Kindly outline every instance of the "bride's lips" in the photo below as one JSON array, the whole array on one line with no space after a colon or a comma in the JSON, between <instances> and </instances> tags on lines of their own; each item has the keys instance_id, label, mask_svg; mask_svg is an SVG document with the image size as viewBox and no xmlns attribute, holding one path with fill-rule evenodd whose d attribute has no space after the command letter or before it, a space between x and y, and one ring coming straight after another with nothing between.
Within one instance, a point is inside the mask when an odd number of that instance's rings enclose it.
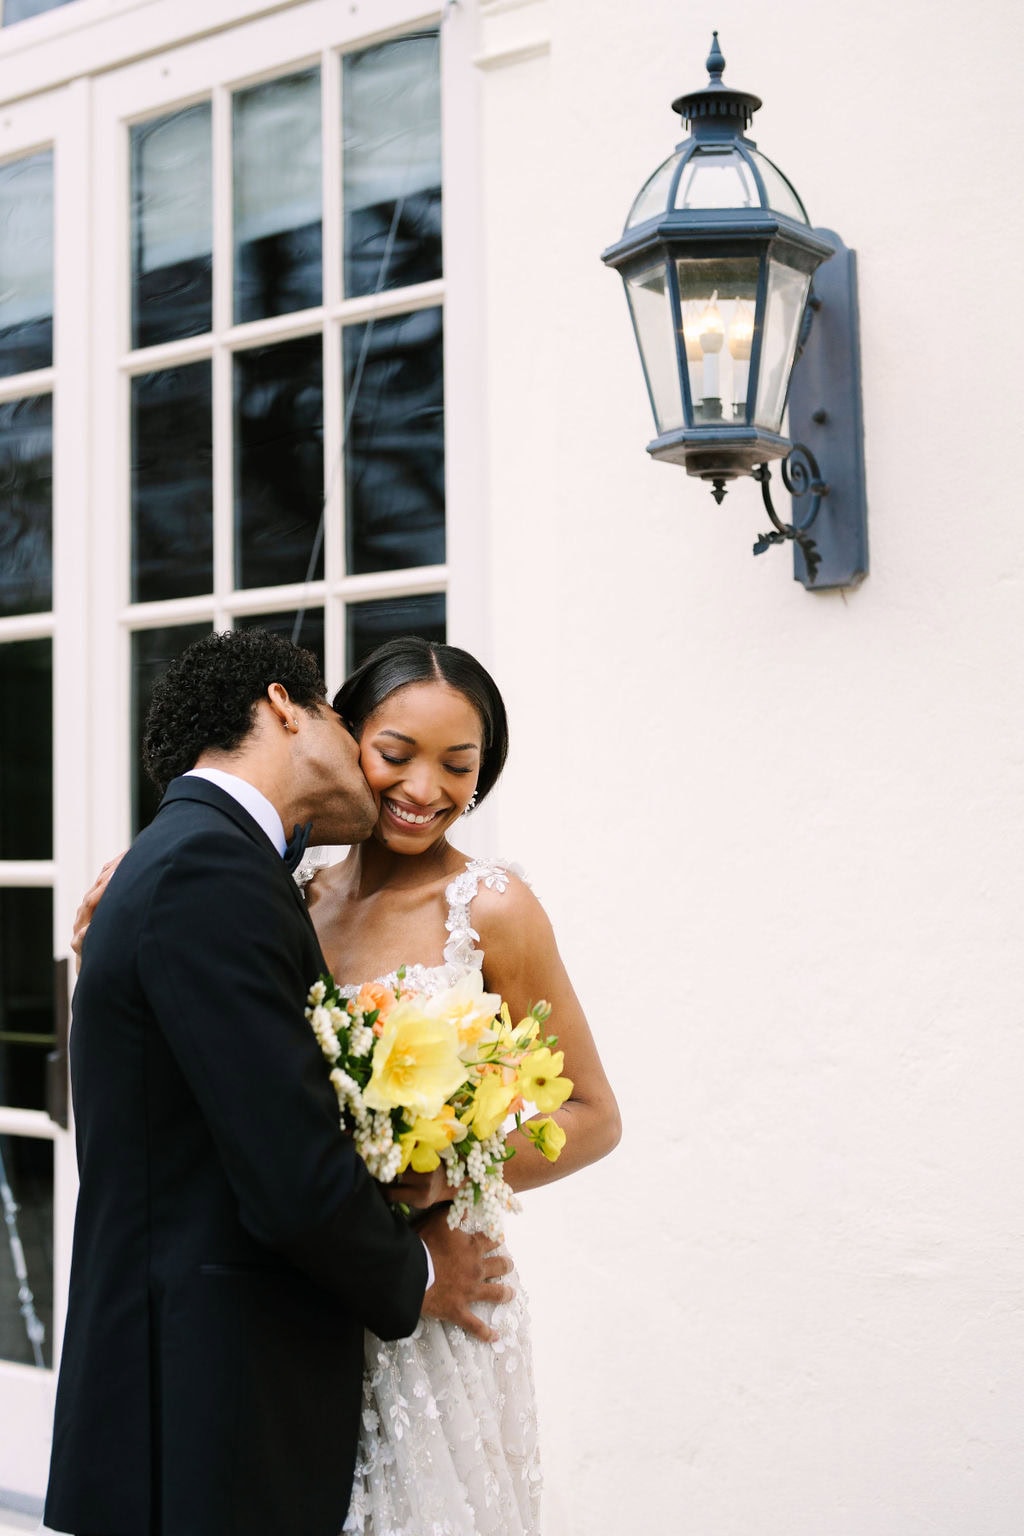
<instances>
[{"instance_id":1,"label":"bride's lips","mask_svg":"<svg viewBox=\"0 0 1024 1536\"><path fill-rule=\"evenodd\" d=\"M393 822L399 826L408 829L416 829L428 827L445 815L452 807L444 807L432 812L425 812L414 806L395 801L386 796L381 797L382 808Z\"/></svg>"}]
</instances>

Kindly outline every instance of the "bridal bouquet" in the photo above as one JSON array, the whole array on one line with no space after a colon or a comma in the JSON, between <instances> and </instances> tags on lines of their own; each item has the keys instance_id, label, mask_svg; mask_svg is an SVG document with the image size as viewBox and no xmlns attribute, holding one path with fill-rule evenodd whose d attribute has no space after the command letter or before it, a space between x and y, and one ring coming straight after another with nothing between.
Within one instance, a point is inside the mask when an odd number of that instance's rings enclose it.
<instances>
[{"instance_id":1,"label":"bridal bouquet","mask_svg":"<svg viewBox=\"0 0 1024 1536\"><path fill-rule=\"evenodd\" d=\"M574 1085L561 1074L564 1053L555 1051L556 1037L541 1034L551 1010L541 1001L515 1026L500 996L484 992L480 971L471 971L446 991L428 996L403 987L404 970L393 987L371 982L350 999L341 996L331 976L322 976L309 990L306 1014L328 1061L344 1128L350 1131L371 1175L386 1184L408 1168L429 1173L443 1163L453 1196L448 1223L500 1237L502 1212L520 1208L504 1177L504 1164L514 1153L506 1144L503 1127L510 1115L544 1157L556 1161L565 1143L565 1131L549 1117L522 1122L522 1111L529 1102L547 1116L566 1101Z\"/></svg>"}]
</instances>

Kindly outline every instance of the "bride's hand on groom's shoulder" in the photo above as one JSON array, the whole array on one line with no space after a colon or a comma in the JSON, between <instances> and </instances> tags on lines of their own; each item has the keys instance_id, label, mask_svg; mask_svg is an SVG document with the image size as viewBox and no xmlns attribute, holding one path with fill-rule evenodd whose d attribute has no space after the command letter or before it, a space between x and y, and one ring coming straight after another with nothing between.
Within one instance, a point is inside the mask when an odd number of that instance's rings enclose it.
<instances>
[{"instance_id":1,"label":"bride's hand on groom's shoulder","mask_svg":"<svg viewBox=\"0 0 1024 1536\"><path fill-rule=\"evenodd\" d=\"M81 967L83 942L99 902L112 875L124 856L124 851L104 864L98 876L83 898L75 915L71 948L76 957L76 973Z\"/></svg>"},{"instance_id":2,"label":"bride's hand on groom's shoulder","mask_svg":"<svg viewBox=\"0 0 1024 1536\"><path fill-rule=\"evenodd\" d=\"M446 1208L441 1208L426 1218L417 1230L429 1250L435 1273L434 1283L425 1294L421 1313L457 1324L482 1342L495 1342L499 1335L471 1309L474 1303L502 1303L511 1299L512 1291L500 1281L513 1269L511 1259L497 1252L499 1243L481 1233L470 1234L449 1228Z\"/></svg>"}]
</instances>

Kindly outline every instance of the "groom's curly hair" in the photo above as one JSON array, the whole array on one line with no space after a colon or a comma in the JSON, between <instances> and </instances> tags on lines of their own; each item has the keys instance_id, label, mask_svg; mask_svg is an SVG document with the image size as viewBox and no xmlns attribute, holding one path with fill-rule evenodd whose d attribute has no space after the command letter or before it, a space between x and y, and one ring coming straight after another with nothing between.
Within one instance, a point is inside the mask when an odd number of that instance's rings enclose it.
<instances>
[{"instance_id":1,"label":"groom's curly hair","mask_svg":"<svg viewBox=\"0 0 1024 1536\"><path fill-rule=\"evenodd\" d=\"M162 794L172 779L192 768L200 755L209 748L230 752L239 747L254 725L255 708L273 682L281 683L295 705L310 710L325 700L326 686L314 654L269 631L257 627L207 635L188 646L155 683L146 719L143 740L143 765Z\"/></svg>"}]
</instances>

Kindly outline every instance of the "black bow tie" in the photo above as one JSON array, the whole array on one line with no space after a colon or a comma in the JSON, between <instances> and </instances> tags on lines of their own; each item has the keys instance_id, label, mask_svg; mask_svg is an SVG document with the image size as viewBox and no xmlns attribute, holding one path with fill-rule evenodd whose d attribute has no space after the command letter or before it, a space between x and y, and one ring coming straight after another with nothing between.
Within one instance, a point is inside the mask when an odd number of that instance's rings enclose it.
<instances>
[{"instance_id":1,"label":"black bow tie","mask_svg":"<svg viewBox=\"0 0 1024 1536\"><path fill-rule=\"evenodd\" d=\"M290 873L294 872L300 863L307 849L312 829L312 822L307 822L303 827L296 823L292 838L287 842L283 855L283 862Z\"/></svg>"}]
</instances>

